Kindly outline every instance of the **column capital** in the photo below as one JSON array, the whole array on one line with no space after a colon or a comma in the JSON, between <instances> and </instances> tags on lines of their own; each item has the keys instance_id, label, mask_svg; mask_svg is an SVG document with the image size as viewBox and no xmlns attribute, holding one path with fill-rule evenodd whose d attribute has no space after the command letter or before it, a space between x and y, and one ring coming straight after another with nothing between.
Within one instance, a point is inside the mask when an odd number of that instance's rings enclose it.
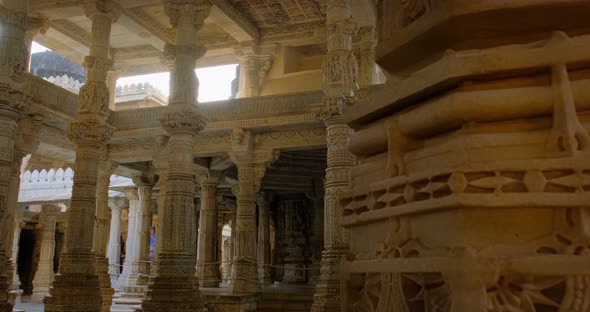
<instances>
[{"instance_id":1,"label":"column capital","mask_svg":"<svg viewBox=\"0 0 590 312\"><path fill-rule=\"evenodd\" d=\"M198 183L201 187L204 185L215 185L215 186L222 182L224 177L222 173L223 172L205 169L203 170L197 170L196 173L196 179Z\"/></svg>"},{"instance_id":2,"label":"column capital","mask_svg":"<svg viewBox=\"0 0 590 312\"><path fill-rule=\"evenodd\" d=\"M127 188L123 191L125 195L125 196L129 201L134 200L138 200L139 198L138 189L135 187L130 187L128 188Z\"/></svg>"},{"instance_id":3,"label":"column capital","mask_svg":"<svg viewBox=\"0 0 590 312\"><path fill-rule=\"evenodd\" d=\"M110 179L110 177L120 164L116 162L107 158L106 157L106 153L104 153L105 155L104 159L99 160L98 174L101 175L107 175Z\"/></svg>"},{"instance_id":4,"label":"column capital","mask_svg":"<svg viewBox=\"0 0 590 312\"><path fill-rule=\"evenodd\" d=\"M198 30L203 26L205 20L209 15L212 5L208 0L195 0L191 1L185 0L167 0L164 2L165 12L169 18L171 25L176 28L182 21L184 19L193 24Z\"/></svg>"},{"instance_id":5,"label":"column capital","mask_svg":"<svg viewBox=\"0 0 590 312\"><path fill-rule=\"evenodd\" d=\"M15 150L22 154L32 154L37 148L40 142L39 135L40 130L43 124L43 117L38 114L33 114L22 117L19 121L16 131Z\"/></svg>"},{"instance_id":6,"label":"column capital","mask_svg":"<svg viewBox=\"0 0 590 312\"><path fill-rule=\"evenodd\" d=\"M157 180L154 176L153 174L140 174L142 175L137 175L132 177L132 180L136 187L140 188L141 187L149 187L151 188L156 184Z\"/></svg>"},{"instance_id":7,"label":"column capital","mask_svg":"<svg viewBox=\"0 0 590 312\"><path fill-rule=\"evenodd\" d=\"M115 6L113 2L109 1L99 0L93 0L85 3L84 8L84 13L88 18L92 18L98 16L105 18L109 18L112 23L116 22L121 14L121 10Z\"/></svg>"},{"instance_id":8,"label":"column capital","mask_svg":"<svg viewBox=\"0 0 590 312\"><path fill-rule=\"evenodd\" d=\"M27 18L26 35L32 40L33 37L40 33L44 35L49 28L48 20L49 21L46 17L42 16L28 16Z\"/></svg>"}]
</instances>

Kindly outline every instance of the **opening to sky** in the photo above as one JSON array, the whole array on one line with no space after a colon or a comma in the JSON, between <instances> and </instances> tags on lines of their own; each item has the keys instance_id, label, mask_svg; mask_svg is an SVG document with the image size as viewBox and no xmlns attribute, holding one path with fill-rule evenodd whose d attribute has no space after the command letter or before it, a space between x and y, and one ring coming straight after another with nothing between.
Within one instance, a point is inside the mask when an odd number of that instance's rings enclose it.
<instances>
[{"instance_id":1,"label":"opening to sky","mask_svg":"<svg viewBox=\"0 0 590 312\"><path fill-rule=\"evenodd\" d=\"M237 64L223 65L196 69L196 73L199 80L199 91L198 102L204 102L227 100L231 95L231 85L236 75L236 70ZM169 73L158 73L152 74L119 78L117 82L117 87L134 83L148 83L161 91L165 96L169 96ZM38 43L33 40L31 53L45 52L51 50Z\"/></svg>"}]
</instances>

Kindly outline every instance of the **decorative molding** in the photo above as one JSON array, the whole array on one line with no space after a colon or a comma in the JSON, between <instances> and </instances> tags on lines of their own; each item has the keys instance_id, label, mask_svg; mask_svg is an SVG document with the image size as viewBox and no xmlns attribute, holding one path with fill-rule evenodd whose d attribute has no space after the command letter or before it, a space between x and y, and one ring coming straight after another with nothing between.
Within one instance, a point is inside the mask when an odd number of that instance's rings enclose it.
<instances>
[{"instance_id":1,"label":"decorative molding","mask_svg":"<svg viewBox=\"0 0 590 312\"><path fill-rule=\"evenodd\" d=\"M82 28L75 24L67 20L63 19L56 19L48 22L50 27L60 32L87 47L90 47L91 35Z\"/></svg>"}]
</instances>

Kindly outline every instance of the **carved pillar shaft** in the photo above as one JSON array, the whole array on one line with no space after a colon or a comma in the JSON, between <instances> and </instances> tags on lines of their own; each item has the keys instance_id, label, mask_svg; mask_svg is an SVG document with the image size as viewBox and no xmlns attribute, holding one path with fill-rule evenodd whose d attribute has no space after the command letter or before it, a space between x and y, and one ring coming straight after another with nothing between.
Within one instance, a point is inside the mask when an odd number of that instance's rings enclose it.
<instances>
[{"instance_id":1,"label":"carved pillar shaft","mask_svg":"<svg viewBox=\"0 0 590 312\"><path fill-rule=\"evenodd\" d=\"M270 248L270 231L269 208L269 201L263 196L259 196L257 200L258 208L258 275L259 279L262 284L271 284L272 282L270 271Z\"/></svg>"},{"instance_id":2,"label":"carved pillar shaft","mask_svg":"<svg viewBox=\"0 0 590 312\"><path fill-rule=\"evenodd\" d=\"M166 59L171 67L170 92L168 111L161 120L161 125L169 133L168 187L160 223L162 236L158 238L161 244L158 253L156 275L151 278L148 291L142 305L144 312L157 312L165 310L184 311L202 311L202 304L198 287L198 280L195 275L196 237L195 211L193 207L193 198L195 187L193 172L193 146L196 133L204 128L206 121L196 112L198 82L194 71L196 59L202 55L204 51L196 47L197 31L203 24L211 8L209 1L197 1L187 2L167 1L164 5L172 25L176 30L175 45L167 45L165 51Z\"/></svg>"},{"instance_id":3,"label":"carved pillar shaft","mask_svg":"<svg viewBox=\"0 0 590 312\"><path fill-rule=\"evenodd\" d=\"M115 167L114 163L105 159L100 161L100 167L98 172L96 208L96 221L94 231L94 241L93 245L95 256L95 270L99 279L100 291L102 299L102 303L101 312L109 312L112 301L112 296L115 292L111 286L111 279L109 273L109 264L106 255L108 241L107 236L109 232L109 224L108 194L111 174ZM103 157L105 152L104 150Z\"/></svg>"},{"instance_id":4,"label":"carved pillar shaft","mask_svg":"<svg viewBox=\"0 0 590 312\"><path fill-rule=\"evenodd\" d=\"M256 245L257 241L256 224L256 198L259 187L265 168L247 164L238 164L238 180L239 190L237 196L237 205L234 247L234 268L232 278L232 291L236 293L255 293L260 291L260 284L258 280L258 270Z\"/></svg>"},{"instance_id":5,"label":"carved pillar shaft","mask_svg":"<svg viewBox=\"0 0 590 312\"><path fill-rule=\"evenodd\" d=\"M230 266L229 271L229 279L233 278L234 262L233 263L234 255L234 250L236 235L235 236L236 213L237 207L233 206L231 211L232 217L230 224L231 234L230 232L229 251Z\"/></svg>"},{"instance_id":6,"label":"carved pillar shaft","mask_svg":"<svg viewBox=\"0 0 590 312\"><path fill-rule=\"evenodd\" d=\"M8 246L12 238L12 233L5 233L9 223L13 222L7 214L8 198L8 189L14 160L15 136L16 123L24 109L25 97L21 91L24 81L28 52L25 41L27 1L11 1L4 1L0 7L0 59L0 98L0 225L2 237L0 237L0 312L12 311L12 305L8 300L8 291L11 273L8 258Z\"/></svg>"},{"instance_id":7,"label":"carved pillar shaft","mask_svg":"<svg viewBox=\"0 0 590 312\"><path fill-rule=\"evenodd\" d=\"M106 74L111 65L108 55L111 24L116 20L117 15L107 3L96 2L86 5L86 13L92 22L90 53L85 59L88 81L80 90L77 122L70 125L70 138L77 146L71 204L68 214L68 222L66 238L66 250L60 260L60 273L56 278L50 294L45 300L45 312L77 311L100 311L102 298L99 283L94 264L93 239L94 234L92 230L95 224L96 196L100 153L112 134L112 129L104 123L108 115L109 92L106 86Z\"/></svg>"},{"instance_id":8,"label":"carved pillar shaft","mask_svg":"<svg viewBox=\"0 0 590 312\"><path fill-rule=\"evenodd\" d=\"M118 288L125 293L135 293L136 289L139 270L140 244L140 234L142 219L141 215L142 211L142 205L137 188L134 188L126 190L125 194L129 202L128 223L128 228L127 237L125 245L125 261L123 267L122 273L118 280Z\"/></svg>"},{"instance_id":9,"label":"carved pillar shaft","mask_svg":"<svg viewBox=\"0 0 590 312\"><path fill-rule=\"evenodd\" d=\"M118 278L120 273L120 252L121 222L121 207L112 206L111 209L111 222L110 227L109 242L107 252L107 256L109 260L109 273L111 277L111 284L113 285Z\"/></svg>"},{"instance_id":10,"label":"carved pillar shaft","mask_svg":"<svg viewBox=\"0 0 590 312\"><path fill-rule=\"evenodd\" d=\"M152 224L152 214L151 210L152 206L152 193L153 183L138 183L138 192L141 210L140 214L141 220L140 224L138 225L139 231L139 258L137 259L140 277L138 284L143 285L147 285L147 278L150 274L149 252L150 246L150 232Z\"/></svg>"},{"instance_id":11,"label":"carved pillar shaft","mask_svg":"<svg viewBox=\"0 0 590 312\"><path fill-rule=\"evenodd\" d=\"M352 131L344 122L342 118L343 108L345 101L354 98L355 92L358 88L357 84L358 68L355 57L352 51L352 36L356 30L356 24L352 19L350 0L328 0L327 5L327 42L328 52L322 67L324 84L323 88L326 96L324 122L327 128L327 162L324 204L324 239L325 249L322 254L321 272L314 297L313 312L334 311L340 311L340 258L346 254L348 247L348 234L340 224L339 219L341 208L338 203L338 196L348 189L350 181L350 169L355 163L355 158L349 151L349 141Z\"/></svg>"},{"instance_id":12,"label":"carved pillar shaft","mask_svg":"<svg viewBox=\"0 0 590 312\"><path fill-rule=\"evenodd\" d=\"M219 173L208 172L197 175L201 191L201 205L199 221L198 250L198 274L201 286L206 287L218 287L220 278L219 265L217 262L216 249L218 237L218 214L216 200L216 189L219 182Z\"/></svg>"},{"instance_id":13,"label":"carved pillar shaft","mask_svg":"<svg viewBox=\"0 0 590 312\"><path fill-rule=\"evenodd\" d=\"M57 216L59 212L59 207L51 206L44 206L40 215L40 220L39 225L40 229L41 243L39 261L36 273L33 282L33 293L32 298L35 300L42 300L49 292L50 287L54 277L54 273L53 269L54 263L55 239Z\"/></svg>"},{"instance_id":14,"label":"carved pillar shaft","mask_svg":"<svg viewBox=\"0 0 590 312\"><path fill-rule=\"evenodd\" d=\"M312 265L312 269L310 273L309 283L314 284L318 281L320 273L320 269L321 255L323 249L324 243L324 200L323 195L322 197L312 198L312 228L311 226L312 235L311 240L312 238L311 246L312 250L311 255Z\"/></svg>"}]
</instances>

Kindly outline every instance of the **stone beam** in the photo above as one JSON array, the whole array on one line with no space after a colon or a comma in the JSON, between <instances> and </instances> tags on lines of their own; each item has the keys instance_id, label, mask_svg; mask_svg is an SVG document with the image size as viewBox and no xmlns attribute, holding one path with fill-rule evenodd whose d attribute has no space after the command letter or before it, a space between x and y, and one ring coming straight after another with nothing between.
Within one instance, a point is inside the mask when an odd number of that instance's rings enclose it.
<instances>
[{"instance_id":1,"label":"stone beam","mask_svg":"<svg viewBox=\"0 0 590 312\"><path fill-rule=\"evenodd\" d=\"M56 19L49 21L49 26L54 29L60 32L68 37L85 46L88 47L90 46L91 35L82 28L75 24L65 19Z\"/></svg>"},{"instance_id":2,"label":"stone beam","mask_svg":"<svg viewBox=\"0 0 590 312\"><path fill-rule=\"evenodd\" d=\"M258 40L260 35L259 30L255 24L251 22L244 12L239 11L226 0L212 0L210 1L213 5L209 18L212 20L239 42L250 41L254 41Z\"/></svg>"},{"instance_id":3,"label":"stone beam","mask_svg":"<svg viewBox=\"0 0 590 312\"><path fill-rule=\"evenodd\" d=\"M142 8L138 7L126 9L122 10L122 15L127 17L130 19L129 23L133 22L140 26L144 29L148 31L152 35L158 38L159 42L170 43L174 43L174 30L167 28L145 12Z\"/></svg>"},{"instance_id":4,"label":"stone beam","mask_svg":"<svg viewBox=\"0 0 590 312\"><path fill-rule=\"evenodd\" d=\"M142 38L151 45L160 51L163 51L165 45L169 39L166 35L167 32L158 26L157 22L150 20L146 20L145 16L138 12L144 12L138 9L127 10L123 9L118 21L118 24L135 33L141 34Z\"/></svg>"}]
</instances>

